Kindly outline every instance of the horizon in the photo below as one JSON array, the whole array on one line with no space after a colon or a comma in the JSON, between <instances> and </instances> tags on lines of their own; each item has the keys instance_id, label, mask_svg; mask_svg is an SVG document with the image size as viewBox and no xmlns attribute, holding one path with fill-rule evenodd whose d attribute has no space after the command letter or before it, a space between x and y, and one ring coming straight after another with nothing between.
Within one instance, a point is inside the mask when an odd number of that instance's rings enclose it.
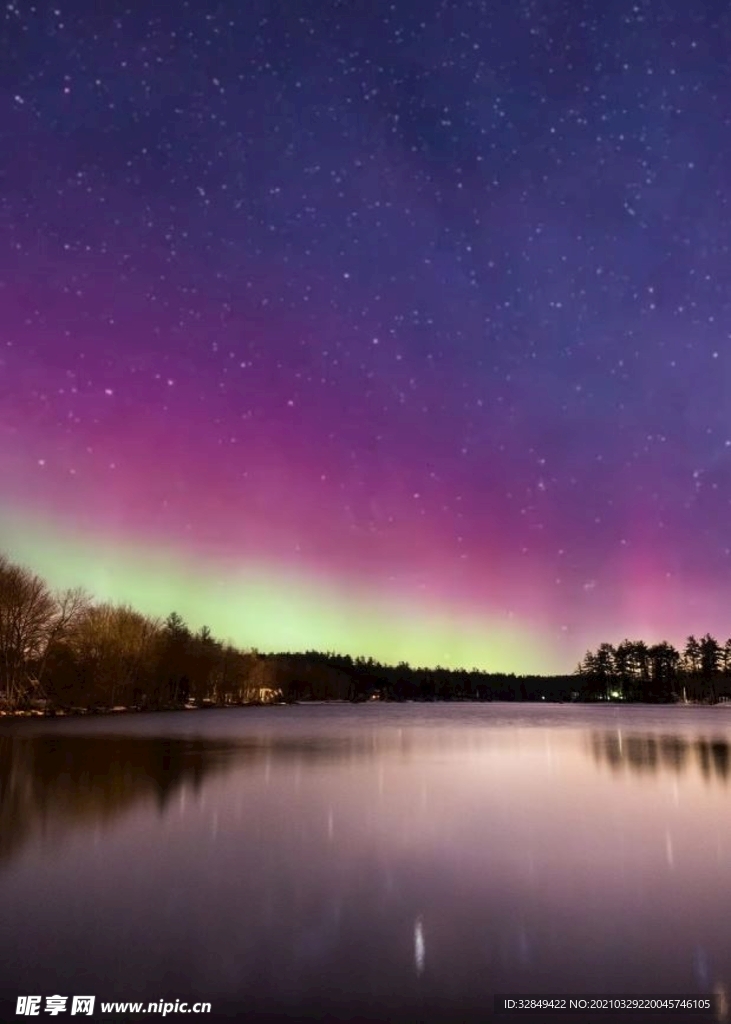
<instances>
[{"instance_id":1,"label":"horizon","mask_svg":"<svg viewBox=\"0 0 731 1024\"><path fill-rule=\"evenodd\" d=\"M217 615L205 614L207 609L197 600L191 602L175 589L175 583L179 581L174 569L162 559L159 549L152 556L148 551L145 570L140 561L130 563L130 551L123 552L127 573L154 572L162 566L167 569L164 588L158 589L143 582L141 590L137 590L140 582L122 583L107 590L97 587L86 578L73 576L73 567L79 551L67 542L62 546L63 558L59 553L50 561L51 571L48 576L29 560L15 557L9 551L10 560L40 577L56 591L81 587L93 602L126 605L161 622L173 612L179 613L187 626L194 632L208 626L215 640L233 645L243 652L275 657L314 655L371 659L387 667L396 667L402 662L415 671L444 670L540 677L565 677L573 675L586 654L594 652L603 642L615 647L624 640L643 641L650 647L654 644L667 642L682 654L685 642L690 635L702 638L709 630L687 630L681 640L665 637L641 635L635 631L614 637L603 636L584 649L570 668L547 671L544 665L521 669L508 665L496 667L464 662L437 661L426 663L412 660L404 654L405 645L394 655L376 653L372 650L349 650L328 644L320 645L305 642L298 648L262 645L249 635L244 621L240 637L217 628ZM224 578L212 576L207 579L207 587L236 586ZM221 598L230 615L239 616L238 610L231 612L231 595ZM728 637L722 633L715 637L722 646L731 635L731 627ZM135 593L139 593L141 601L135 599ZM248 584L239 582L245 590Z\"/></svg>"}]
</instances>

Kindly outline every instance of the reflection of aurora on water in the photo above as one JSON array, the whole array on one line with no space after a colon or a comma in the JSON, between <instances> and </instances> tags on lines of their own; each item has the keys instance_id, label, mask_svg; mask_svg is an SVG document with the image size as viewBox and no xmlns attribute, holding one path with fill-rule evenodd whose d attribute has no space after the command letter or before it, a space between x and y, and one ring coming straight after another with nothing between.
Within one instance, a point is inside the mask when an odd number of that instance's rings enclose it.
<instances>
[{"instance_id":1,"label":"reflection of aurora on water","mask_svg":"<svg viewBox=\"0 0 731 1024\"><path fill-rule=\"evenodd\" d=\"M323 1019L480 1020L495 992L542 990L561 983L561 991L685 991L716 996L728 987L729 940L725 909L719 898L731 871L731 828L726 817L728 748L717 716L704 710L381 704L377 706L286 707L4 723L0 728L0 902L5 908L0 937L6 956L0 968L0 1014L20 983L28 992L34 977L54 992L67 979L92 979L112 998L125 999L124 962L144 998L154 998L163 982L256 1021L267 1013Z\"/></svg>"},{"instance_id":2,"label":"reflection of aurora on water","mask_svg":"<svg viewBox=\"0 0 731 1024\"><path fill-rule=\"evenodd\" d=\"M590 735L590 747L596 761L616 769L626 768L636 772L655 772L670 769L678 773L695 768L708 781L716 780L727 781L731 770L731 747L725 738L694 738L676 734L638 734L618 729Z\"/></svg>"}]
</instances>

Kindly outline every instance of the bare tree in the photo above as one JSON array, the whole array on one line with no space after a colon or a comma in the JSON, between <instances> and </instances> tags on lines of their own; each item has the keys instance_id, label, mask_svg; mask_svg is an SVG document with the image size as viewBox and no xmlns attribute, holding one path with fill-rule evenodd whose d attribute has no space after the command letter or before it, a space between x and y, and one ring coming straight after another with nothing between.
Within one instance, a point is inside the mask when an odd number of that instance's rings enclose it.
<instances>
[{"instance_id":1,"label":"bare tree","mask_svg":"<svg viewBox=\"0 0 731 1024\"><path fill-rule=\"evenodd\" d=\"M49 632L44 652L38 663L35 682L39 689L43 690L43 680L49 659L58 645L69 643L83 616L88 613L91 603L89 595L82 588L73 588L58 593L55 598L56 606L55 616Z\"/></svg>"},{"instance_id":2,"label":"bare tree","mask_svg":"<svg viewBox=\"0 0 731 1024\"><path fill-rule=\"evenodd\" d=\"M14 706L30 698L37 684L35 670L45 656L59 619L58 602L44 581L24 567L13 564L4 555L0 555L0 692L4 692L6 700Z\"/></svg>"},{"instance_id":3,"label":"bare tree","mask_svg":"<svg viewBox=\"0 0 731 1024\"><path fill-rule=\"evenodd\" d=\"M78 619L70 638L82 673L90 682L99 702L113 705L119 700L131 700L143 680L150 682L156 640L159 632L159 623L124 605L101 604L86 607Z\"/></svg>"}]
</instances>

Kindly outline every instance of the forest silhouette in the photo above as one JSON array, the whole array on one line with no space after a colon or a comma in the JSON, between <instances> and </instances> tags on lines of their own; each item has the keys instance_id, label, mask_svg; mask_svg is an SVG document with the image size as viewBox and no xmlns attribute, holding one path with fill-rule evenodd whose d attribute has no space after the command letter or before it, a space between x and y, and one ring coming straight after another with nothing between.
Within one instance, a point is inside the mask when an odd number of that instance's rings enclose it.
<instances>
[{"instance_id":1,"label":"forest silhouette","mask_svg":"<svg viewBox=\"0 0 731 1024\"><path fill-rule=\"evenodd\" d=\"M666 642L647 645L643 640L624 640L618 644L602 643L595 652L588 652L573 674L545 676L487 672L475 669L417 668L404 663L389 666L368 658L328 652L261 654L215 638L206 626L193 632L176 611L163 620L152 618L125 604L98 603L78 588L55 593L41 577L0 553L0 711L7 713L52 713L130 709L145 710L322 700L412 700L545 701L717 702L731 697L731 638L723 646L712 636L688 637L682 652Z\"/></svg>"}]
</instances>

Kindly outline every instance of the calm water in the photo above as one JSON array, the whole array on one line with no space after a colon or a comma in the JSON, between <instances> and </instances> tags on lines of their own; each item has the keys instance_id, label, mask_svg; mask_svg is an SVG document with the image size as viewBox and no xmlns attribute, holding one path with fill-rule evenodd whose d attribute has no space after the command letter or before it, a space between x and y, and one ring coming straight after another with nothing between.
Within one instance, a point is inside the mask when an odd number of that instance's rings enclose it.
<instances>
[{"instance_id":1,"label":"calm water","mask_svg":"<svg viewBox=\"0 0 731 1024\"><path fill-rule=\"evenodd\" d=\"M251 1019L483 1020L491 1014L494 993L708 993L731 989L731 709L476 705L335 705L239 709L90 719L0 722L0 1020L14 1017L17 994L95 994L98 1000L209 999L216 1017Z\"/></svg>"}]
</instances>

